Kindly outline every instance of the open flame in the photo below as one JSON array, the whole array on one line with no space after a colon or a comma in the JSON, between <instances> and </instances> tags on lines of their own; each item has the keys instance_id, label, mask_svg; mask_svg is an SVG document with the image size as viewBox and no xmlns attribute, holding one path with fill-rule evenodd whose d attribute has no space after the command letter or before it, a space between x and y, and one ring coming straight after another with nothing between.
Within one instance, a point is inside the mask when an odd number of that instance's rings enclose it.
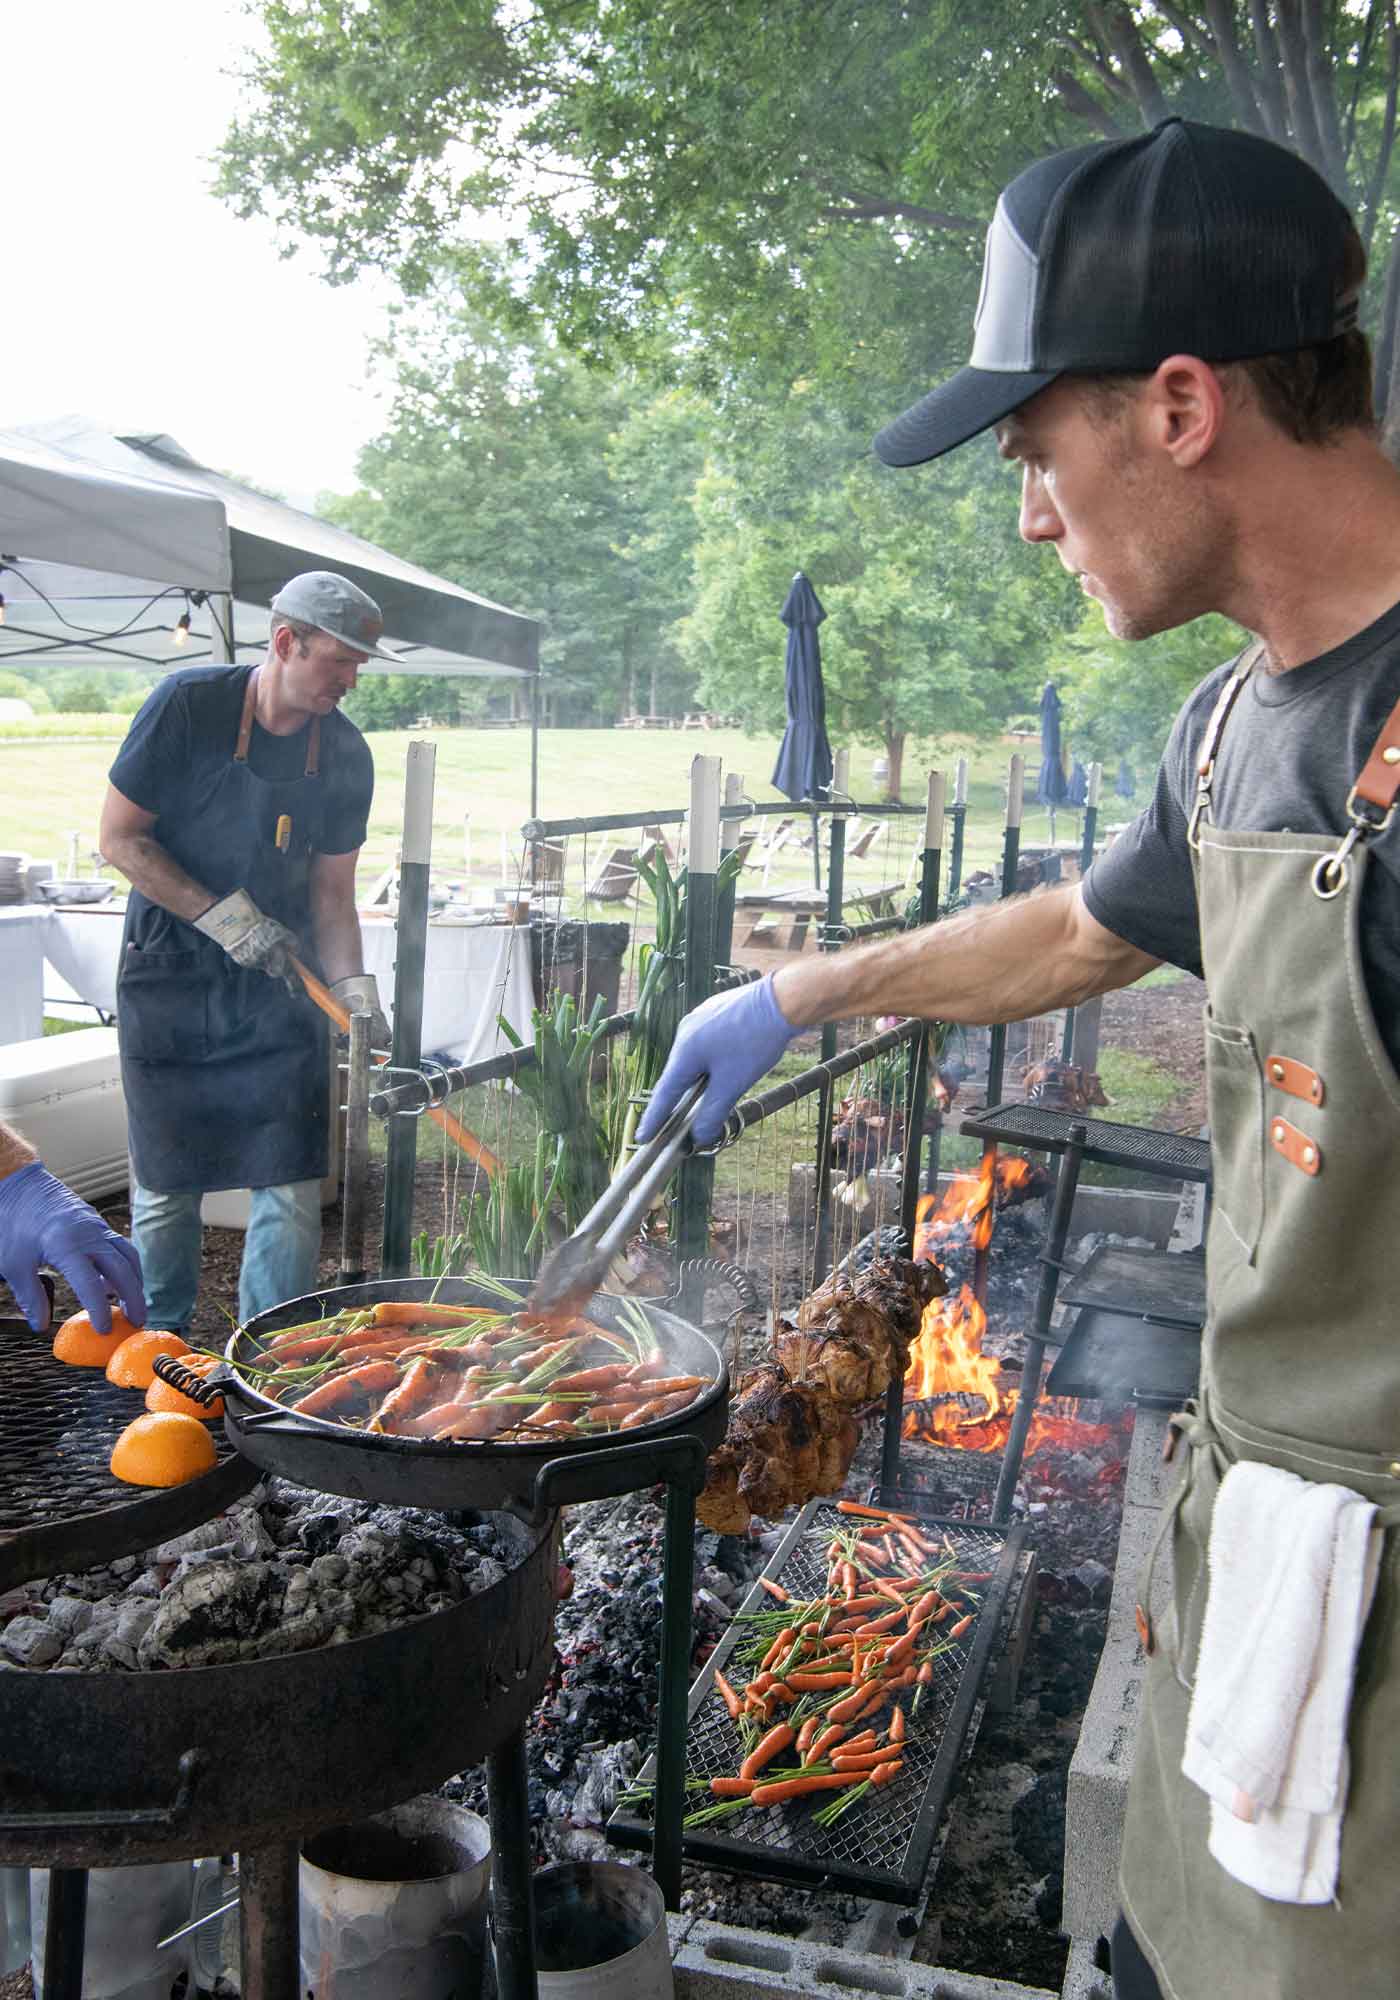
<instances>
[{"instance_id":1,"label":"open flame","mask_svg":"<svg viewBox=\"0 0 1400 2000\"><path fill-rule=\"evenodd\" d=\"M935 1299L925 1308L905 1379L904 1436L975 1451L1000 1452L1005 1448L1018 1391L1001 1387L1000 1361L982 1351L987 1315L970 1287L964 1284L958 1292ZM956 1231L969 1229L975 1249L985 1250L990 1243L997 1208L1014 1199L1033 1179L1033 1168L1022 1158L988 1154L976 1174L957 1175L941 1198L925 1194L918 1205L914 1247L915 1258L937 1263L939 1246ZM1105 1442L1113 1427L1082 1423L1072 1412L1073 1406L1059 1399L1037 1406L1026 1442L1026 1457L1048 1442L1076 1450Z\"/></svg>"}]
</instances>

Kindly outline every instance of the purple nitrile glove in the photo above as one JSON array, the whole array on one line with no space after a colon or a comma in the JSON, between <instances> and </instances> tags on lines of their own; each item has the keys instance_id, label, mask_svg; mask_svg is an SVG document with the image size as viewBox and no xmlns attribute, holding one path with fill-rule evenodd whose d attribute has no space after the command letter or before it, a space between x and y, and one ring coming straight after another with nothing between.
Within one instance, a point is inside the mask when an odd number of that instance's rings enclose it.
<instances>
[{"instance_id":1,"label":"purple nitrile glove","mask_svg":"<svg viewBox=\"0 0 1400 2000\"><path fill-rule=\"evenodd\" d=\"M39 1278L39 1266L47 1264L58 1270L73 1290L98 1332L111 1330L109 1295L115 1295L128 1319L136 1326L144 1325L146 1308L139 1257L133 1245L108 1227L95 1210L35 1161L0 1179L0 1275L7 1281L31 1327L42 1332L49 1322L48 1300Z\"/></svg>"},{"instance_id":2,"label":"purple nitrile glove","mask_svg":"<svg viewBox=\"0 0 1400 2000\"><path fill-rule=\"evenodd\" d=\"M669 1059L637 1129L638 1143L645 1142L662 1125L685 1091L701 1076L709 1077L692 1133L696 1145L708 1145L718 1138L734 1105L777 1063L791 1041L801 1032L782 1015L771 974L759 982L713 996L683 1018Z\"/></svg>"}]
</instances>

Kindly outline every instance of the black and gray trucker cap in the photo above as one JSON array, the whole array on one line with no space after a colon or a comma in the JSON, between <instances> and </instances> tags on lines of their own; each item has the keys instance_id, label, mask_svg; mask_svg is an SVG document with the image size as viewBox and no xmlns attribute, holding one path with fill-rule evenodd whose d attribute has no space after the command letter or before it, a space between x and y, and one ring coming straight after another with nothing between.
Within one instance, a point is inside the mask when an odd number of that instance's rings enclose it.
<instances>
[{"instance_id":1,"label":"black and gray trucker cap","mask_svg":"<svg viewBox=\"0 0 1400 2000\"><path fill-rule=\"evenodd\" d=\"M1346 209L1316 172L1294 153L1254 135L1172 117L1138 138L1092 144L1058 153L1027 169L1003 190L988 233L970 364L882 429L873 445L889 465L912 466L941 455L1003 419L1061 374L1150 370L1174 352L1222 362L1296 349L1328 339L1356 324L1357 294L1343 292L1344 259L1351 225Z\"/></svg>"}]
</instances>

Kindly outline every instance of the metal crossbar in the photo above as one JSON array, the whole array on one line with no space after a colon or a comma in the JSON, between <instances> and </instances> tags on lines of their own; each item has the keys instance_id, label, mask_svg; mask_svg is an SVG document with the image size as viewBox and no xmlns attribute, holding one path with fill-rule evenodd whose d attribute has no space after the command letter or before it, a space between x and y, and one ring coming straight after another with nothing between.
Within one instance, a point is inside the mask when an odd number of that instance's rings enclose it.
<instances>
[{"instance_id":1,"label":"metal crossbar","mask_svg":"<svg viewBox=\"0 0 1400 2000\"><path fill-rule=\"evenodd\" d=\"M1070 1145L1070 1127L1077 1125L1084 1127L1083 1159L1134 1170L1165 1178L1210 1182L1210 1143L1194 1137L1085 1117L1082 1113L1066 1113L1023 1103L1004 1103L963 1120L960 1128L963 1134L1037 1150L1061 1153Z\"/></svg>"}]
</instances>

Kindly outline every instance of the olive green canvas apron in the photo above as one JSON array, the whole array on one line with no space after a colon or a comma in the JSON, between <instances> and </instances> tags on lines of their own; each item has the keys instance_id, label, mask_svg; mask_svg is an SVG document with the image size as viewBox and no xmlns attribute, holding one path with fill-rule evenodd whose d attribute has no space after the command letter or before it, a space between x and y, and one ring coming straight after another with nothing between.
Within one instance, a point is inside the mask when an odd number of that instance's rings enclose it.
<instances>
[{"instance_id":1,"label":"olive green canvas apron","mask_svg":"<svg viewBox=\"0 0 1400 2000\"><path fill-rule=\"evenodd\" d=\"M1397 2000L1400 1974L1400 1535L1388 1530L1375 1600L1360 1649L1349 1728L1350 1778L1335 1906L1298 1906L1269 1900L1235 1880L1207 1852L1209 1800L1180 1770L1206 1591L1205 1559L1212 1510L1223 1472L1237 1459L1260 1460L1307 1478L1346 1486L1379 1504L1387 1530L1400 1518L1400 1084L1378 1033L1363 979L1358 920L1368 838L1383 814L1350 799L1353 830L1341 847L1336 837L1223 830L1210 821L1211 776L1229 713L1258 655L1255 648L1227 683L1204 743L1192 833L1206 986L1206 1069L1214 1164L1214 1202L1208 1245L1209 1301L1199 1402L1172 1420L1181 1473L1163 1528L1173 1553L1172 1601L1152 1623L1138 1611L1147 1648L1146 1699L1129 1799L1120 1884L1126 1918L1170 2000L1332 2000ZM1388 741L1400 746L1399 709L1366 769L1370 775Z\"/></svg>"}]
</instances>

